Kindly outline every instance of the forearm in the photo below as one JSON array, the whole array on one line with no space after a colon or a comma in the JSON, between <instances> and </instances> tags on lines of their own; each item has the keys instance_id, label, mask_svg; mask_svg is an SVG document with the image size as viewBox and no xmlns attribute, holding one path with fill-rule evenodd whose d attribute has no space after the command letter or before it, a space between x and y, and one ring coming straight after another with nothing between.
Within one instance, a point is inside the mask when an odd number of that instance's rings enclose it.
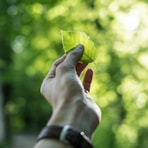
<instances>
[{"instance_id":1,"label":"forearm","mask_svg":"<svg viewBox=\"0 0 148 148\"><path fill-rule=\"evenodd\" d=\"M42 139L37 142L34 148L73 148L72 146L63 142L58 139L46 138L48 139ZM71 123L70 122L69 120L65 120L65 124L59 115L57 116L56 117L54 113L48 122L47 125L48 126L53 125L57 125L59 126L67 124Z\"/></svg>"},{"instance_id":2,"label":"forearm","mask_svg":"<svg viewBox=\"0 0 148 148\"><path fill-rule=\"evenodd\" d=\"M87 103L89 102L85 103L82 98L81 101L77 98L80 98L78 97L74 99L78 101L74 101L71 105L62 104L57 107L56 110L53 110L53 113L50 119L47 124L47 126L57 125L58 126L63 126L68 125L72 127L74 129L79 132L84 132L86 136L87 136L90 140L95 130L98 125L99 121L95 112L95 106L92 108L87 105ZM35 148L48 148L52 147L57 148L72 148L72 145L68 144L66 144L58 139L55 140L51 139L47 139L45 140L41 140L36 144ZM88 103L90 104L93 103L92 101Z\"/></svg>"},{"instance_id":3,"label":"forearm","mask_svg":"<svg viewBox=\"0 0 148 148\"><path fill-rule=\"evenodd\" d=\"M36 144L34 148L73 148L71 145L67 144L64 143L57 140L49 139L45 140L41 140Z\"/></svg>"},{"instance_id":4,"label":"forearm","mask_svg":"<svg viewBox=\"0 0 148 148\"><path fill-rule=\"evenodd\" d=\"M61 108L59 113L58 110L54 111L53 115L52 116L49 121L48 120L47 126L53 126L51 125L63 126L67 125L71 126L74 129L79 132L83 131L90 139L93 133L93 129L94 130L90 124L88 124L89 122L90 121L86 122L85 118L84 121L83 118L86 117L87 119L88 115L82 115L87 112L85 111L85 107L84 105L80 107L78 104L77 105L76 107L75 104L72 109L69 111L62 109ZM52 139L48 139L44 140L42 139L36 144L35 148L48 148L52 147L57 148L71 148L73 147L69 144L66 144L58 139L54 140ZM83 112L83 113L79 111L79 108L84 111ZM82 109L83 108L84 106L84 109ZM79 107L77 108L77 106ZM85 122L81 122L83 121Z\"/></svg>"}]
</instances>

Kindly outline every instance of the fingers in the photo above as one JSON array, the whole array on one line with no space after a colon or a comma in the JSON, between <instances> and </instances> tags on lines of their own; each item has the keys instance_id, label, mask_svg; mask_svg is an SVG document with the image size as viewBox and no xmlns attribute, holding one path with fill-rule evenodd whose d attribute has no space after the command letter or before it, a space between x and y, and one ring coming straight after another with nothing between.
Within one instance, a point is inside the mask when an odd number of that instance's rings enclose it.
<instances>
[{"instance_id":1,"label":"fingers","mask_svg":"<svg viewBox=\"0 0 148 148\"><path fill-rule=\"evenodd\" d=\"M55 77L56 73L56 67L63 62L66 57L66 54L64 55L55 61L52 66L49 72L48 73L46 78L49 79L47 78L51 78Z\"/></svg>"},{"instance_id":2,"label":"fingers","mask_svg":"<svg viewBox=\"0 0 148 148\"><path fill-rule=\"evenodd\" d=\"M79 77L81 74L81 73L85 68L88 64L86 63L78 63L76 66L76 71Z\"/></svg>"},{"instance_id":3,"label":"fingers","mask_svg":"<svg viewBox=\"0 0 148 148\"><path fill-rule=\"evenodd\" d=\"M63 63L64 64L71 67L75 67L78 62L81 58L83 54L84 49L83 45L78 45L76 48L67 55Z\"/></svg>"},{"instance_id":4,"label":"fingers","mask_svg":"<svg viewBox=\"0 0 148 148\"><path fill-rule=\"evenodd\" d=\"M54 78L56 74L56 68L59 64L64 63L62 64L67 66L74 67L75 67L78 62L81 58L82 57L84 48L83 45L78 45L76 48L67 55L66 54L62 56L62 57L55 61L51 68L46 77L48 79L50 78ZM85 64L81 64L83 65L79 65L78 68L78 74L80 75L83 69L86 67Z\"/></svg>"},{"instance_id":5,"label":"fingers","mask_svg":"<svg viewBox=\"0 0 148 148\"><path fill-rule=\"evenodd\" d=\"M93 72L92 69L88 69L84 77L83 84L85 91L88 91L89 93L90 89L90 88L93 76Z\"/></svg>"}]
</instances>

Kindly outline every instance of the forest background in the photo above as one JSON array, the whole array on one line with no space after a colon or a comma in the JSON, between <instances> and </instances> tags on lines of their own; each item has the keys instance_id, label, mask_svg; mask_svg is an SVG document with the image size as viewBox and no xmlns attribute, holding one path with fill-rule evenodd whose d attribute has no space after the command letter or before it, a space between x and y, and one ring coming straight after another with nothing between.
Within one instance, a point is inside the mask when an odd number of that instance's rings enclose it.
<instances>
[{"instance_id":1,"label":"forest background","mask_svg":"<svg viewBox=\"0 0 148 148\"><path fill-rule=\"evenodd\" d=\"M94 69L94 78L91 91L91 95L102 110L102 121L94 136L93 141L95 148L101 147L106 148L147 148L148 142L148 27L148 1L146 0L93 0L41 0L1 0L0 3L0 140L1 146L10 141L13 134L22 132L29 133L38 133L46 123L52 112L52 109L41 95L39 91L41 83L48 70L53 62L64 53L61 41L60 30L76 30L83 31L88 34L95 43L97 51L97 58L95 63L88 65Z\"/></svg>"}]
</instances>

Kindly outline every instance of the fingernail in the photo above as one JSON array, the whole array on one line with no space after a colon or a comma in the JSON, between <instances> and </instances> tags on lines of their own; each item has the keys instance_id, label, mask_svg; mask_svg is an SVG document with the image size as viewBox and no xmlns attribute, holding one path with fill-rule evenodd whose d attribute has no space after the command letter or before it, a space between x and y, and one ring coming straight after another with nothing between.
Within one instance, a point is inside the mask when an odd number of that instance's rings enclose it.
<instances>
[{"instance_id":1,"label":"fingernail","mask_svg":"<svg viewBox=\"0 0 148 148\"><path fill-rule=\"evenodd\" d=\"M75 48L78 50L80 51L78 52L83 52L84 50L84 46L81 44L80 44Z\"/></svg>"}]
</instances>

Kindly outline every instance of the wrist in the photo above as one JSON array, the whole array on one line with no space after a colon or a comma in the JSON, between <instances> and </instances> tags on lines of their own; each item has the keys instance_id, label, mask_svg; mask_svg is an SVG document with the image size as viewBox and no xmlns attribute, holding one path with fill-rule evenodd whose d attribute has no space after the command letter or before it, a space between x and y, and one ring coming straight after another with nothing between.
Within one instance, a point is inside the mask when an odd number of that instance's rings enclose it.
<instances>
[{"instance_id":1,"label":"wrist","mask_svg":"<svg viewBox=\"0 0 148 148\"><path fill-rule=\"evenodd\" d=\"M71 105L73 106L69 108L69 107L65 105L60 107L53 111L53 113L50 119L47 124L48 125L61 125L59 126L69 125L71 126L78 131L82 131L91 139L93 133L95 129L97 124L98 124L98 121L96 121L96 115L95 117L93 112L92 114L92 111L84 102L80 101L75 104ZM96 124L94 123L97 122ZM85 122L82 122L83 121Z\"/></svg>"},{"instance_id":2,"label":"wrist","mask_svg":"<svg viewBox=\"0 0 148 148\"><path fill-rule=\"evenodd\" d=\"M93 148L93 147L89 139L85 134L84 132L80 132L76 130L72 127L68 125L63 126L55 125L49 125L51 126L47 126L43 128L38 137L37 140L38 141L45 139L54 139L69 145L71 145L76 148L80 147L83 148Z\"/></svg>"}]
</instances>

